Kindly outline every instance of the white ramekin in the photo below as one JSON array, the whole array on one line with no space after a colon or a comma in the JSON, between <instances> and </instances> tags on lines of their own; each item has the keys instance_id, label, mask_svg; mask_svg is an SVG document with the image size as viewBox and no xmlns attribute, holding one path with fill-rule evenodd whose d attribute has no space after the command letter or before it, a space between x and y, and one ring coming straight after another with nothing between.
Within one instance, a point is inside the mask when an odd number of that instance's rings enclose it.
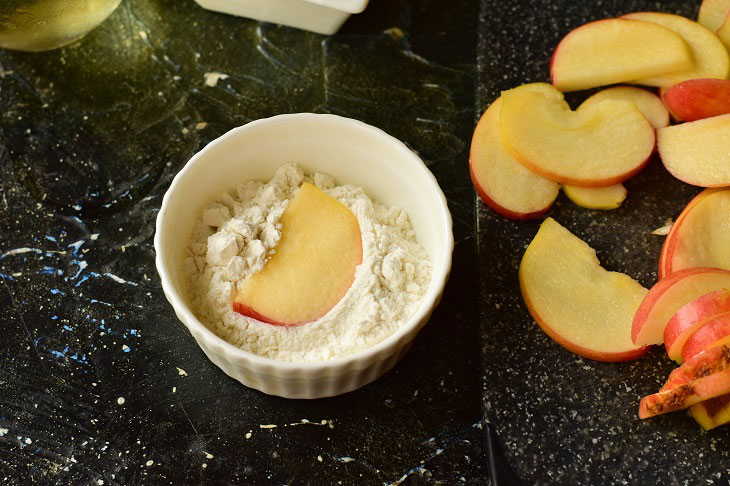
<instances>
[{"instance_id":1,"label":"white ramekin","mask_svg":"<svg viewBox=\"0 0 730 486\"><path fill-rule=\"evenodd\" d=\"M226 373L245 385L269 394L290 398L316 398L336 395L356 389L374 380L391 368L406 351L440 299L450 271L453 248L452 221L445 198L435 178L418 157L402 143L379 129L358 121L333 115L304 113L282 115L255 121L232 130L210 143L194 156L176 176L165 195L157 218L155 239L156 263L163 289L177 316L188 329L209 359ZM339 184L352 184L364 187L371 197L388 206L399 206L407 211L419 242L430 255L433 267L431 281L420 307L407 323L384 341L362 352L328 361L311 363L289 363L262 357L233 346L212 332L195 317L189 306L183 286L182 263L194 223L204 208L226 191L247 180L269 180L279 166L292 161L298 163L307 173L320 172L332 175Z\"/></svg>"},{"instance_id":2,"label":"white ramekin","mask_svg":"<svg viewBox=\"0 0 730 486\"><path fill-rule=\"evenodd\" d=\"M351 14L360 13L366 8L369 0L195 0L198 4L207 9L211 10L299 28L323 34L332 34L336 32Z\"/></svg>"}]
</instances>

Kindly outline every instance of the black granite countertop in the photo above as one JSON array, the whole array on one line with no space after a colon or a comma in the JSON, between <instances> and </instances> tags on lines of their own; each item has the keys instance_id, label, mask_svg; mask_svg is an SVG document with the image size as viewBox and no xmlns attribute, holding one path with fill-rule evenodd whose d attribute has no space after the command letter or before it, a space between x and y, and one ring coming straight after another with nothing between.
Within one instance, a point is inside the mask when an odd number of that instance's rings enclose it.
<instances>
[{"instance_id":1,"label":"black granite countertop","mask_svg":"<svg viewBox=\"0 0 730 486\"><path fill-rule=\"evenodd\" d=\"M487 432L490 423L513 471L527 484L690 484L728 484L729 429L704 433L682 413L639 423L635 413L639 397L658 388L671 366L658 350L634 363L616 365L586 361L563 350L538 330L519 298L516 269L523 250L537 229L537 222L515 223L490 213L476 198L466 169L471 133L479 115L501 90L526 82L546 81L549 54L562 35L585 21L637 10L657 9L695 15L695 3L615 0L586 4L568 1L372 0L366 12L352 17L337 35L329 37L206 11L190 0L128 0L103 24L79 42L58 50L34 54L0 50L0 409L0 484L85 484L485 484L489 482ZM281 113L309 112L342 114L378 126L408 144L428 164L446 194L455 224L454 267L442 301L404 359L378 381L345 396L311 401L281 399L247 389L210 363L164 299L154 265L154 223L163 195L177 171L210 140L248 121ZM628 184L629 198L621 209L607 213L577 209L561 196L551 214L595 247L607 267L633 275L646 285L653 284L661 239L648 233L675 215L697 190L673 180L656 161ZM214 86L206 86L206 72L227 74Z\"/></svg>"}]
</instances>

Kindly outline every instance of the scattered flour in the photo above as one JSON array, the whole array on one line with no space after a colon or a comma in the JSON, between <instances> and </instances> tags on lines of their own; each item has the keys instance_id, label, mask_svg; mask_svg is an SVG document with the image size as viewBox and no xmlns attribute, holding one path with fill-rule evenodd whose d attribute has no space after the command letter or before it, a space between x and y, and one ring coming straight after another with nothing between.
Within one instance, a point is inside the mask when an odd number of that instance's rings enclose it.
<instances>
[{"instance_id":1,"label":"scattered flour","mask_svg":"<svg viewBox=\"0 0 730 486\"><path fill-rule=\"evenodd\" d=\"M323 174L306 175L296 164L290 163L279 168L272 180L267 183L248 181L239 185L234 194L225 193L214 203L204 210L193 230L183 267L187 280L188 298L197 317L216 334L242 349L263 356L284 361L322 361L351 354L368 348L385 339L405 323L418 307L430 282L431 266L428 255L417 242L406 213L398 207L387 208L371 200L362 188L348 185L336 186L333 178ZM232 310L232 301L238 289L249 275L262 269L281 236L279 218L304 181L310 182L349 208L356 216L361 229L364 261L357 268L353 284L341 301L319 320L302 325L289 327L271 325L240 315Z\"/></svg>"}]
</instances>

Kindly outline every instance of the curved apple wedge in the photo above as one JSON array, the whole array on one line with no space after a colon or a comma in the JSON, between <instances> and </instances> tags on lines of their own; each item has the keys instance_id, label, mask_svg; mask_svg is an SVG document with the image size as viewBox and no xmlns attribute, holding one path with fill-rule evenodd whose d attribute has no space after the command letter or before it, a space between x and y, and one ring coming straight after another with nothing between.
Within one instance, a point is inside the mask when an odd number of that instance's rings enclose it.
<instances>
[{"instance_id":1,"label":"curved apple wedge","mask_svg":"<svg viewBox=\"0 0 730 486\"><path fill-rule=\"evenodd\" d=\"M515 159L532 171L554 181L581 187L602 187L620 183L638 173L647 162L655 147L655 131L633 102L609 99L589 104L573 112L561 96L550 95L522 86L503 93L500 120L500 133L505 147Z\"/></svg>"},{"instance_id":2,"label":"curved apple wedge","mask_svg":"<svg viewBox=\"0 0 730 486\"><path fill-rule=\"evenodd\" d=\"M621 18L637 21L643 21L653 23L666 28L674 32L684 39L690 49L693 62L693 66L686 70L649 77L643 77L632 82L648 86L667 87L690 79L707 78L727 79L730 69L730 57L727 50L715 33L702 25L679 15L656 12L638 12L625 15Z\"/></svg>"},{"instance_id":3,"label":"curved apple wedge","mask_svg":"<svg viewBox=\"0 0 730 486\"><path fill-rule=\"evenodd\" d=\"M632 86L616 86L598 91L583 102L581 106L589 105L595 103L608 99L624 100L633 102L639 110L647 119L655 129L662 128L669 125L669 111L660 97L648 90Z\"/></svg>"},{"instance_id":4,"label":"curved apple wedge","mask_svg":"<svg viewBox=\"0 0 730 486\"><path fill-rule=\"evenodd\" d=\"M730 394L726 394L715 398L709 399L694 405L689 408L690 414L700 425L705 430L709 430L724 424L730 422Z\"/></svg>"},{"instance_id":5,"label":"curved apple wedge","mask_svg":"<svg viewBox=\"0 0 730 486\"><path fill-rule=\"evenodd\" d=\"M512 219L524 220L538 217L547 212L557 197L560 186L555 182L535 174L514 159L503 147L499 132L499 122L502 100L498 97L482 116L475 129L471 144L469 164L471 180L480 198L497 213ZM536 89L550 85L535 83Z\"/></svg>"},{"instance_id":6,"label":"curved apple wedge","mask_svg":"<svg viewBox=\"0 0 730 486\"><path fill-rule=\"evenodd\" d=\"M703 401L730 393L730 346L724 344L706 350L672 371L667 381L658 393L642 398L639 408L639 417L643 419L660 414L682 409Z\"/></svg>"},{"instance_id":7,"label":"curved apple wedge","mask_svg":"<svg viewBox=\"0 0 730 486\"><path fill-rule=\"evenodd\" d=\"M261 271L253 274L247 279L234 299L233 308L236 312L271 324L288 326L302 324L313 321L324 315L341 300L353 282L356 268L362 262L362 247L360 227L354 214L346 207L310 183L304 183L280 218L281 238L272 256Z\"/></svg>"},{"instance_id":8,"label":"curved apple wedge","mask_svg":"<svg viewBox=\"0 0 730 486\"><path fill-rule=\"evenodd\" d=\"M550 69L553 85L562 91L573 91L630 81L640 78L689 69L693 64L690 51L684 39L671 30L654 23L622 19L605 19L582 25L569 33L561 40L553 54Z\"/></svg>"},{"instance_id":9,"label":"curved apple wedge","mask_svg":"<svg viewBox=\"0 0 730 486\"><path fill-rule=\"evenodd\" d=\"M730 315L730 293L726 290L722 289L704 295L680 308L669 321L664 331L664 343L668 356L673 360L681 364L683 360L683 349L690 337L706 323L724 314Z\"/></svg>"},{"instance_id":10,"label":"curved apple wedge","mask_svg":"<svg viewBox=\"0 0 730 486\"><path fill-rule=\"evenodd\" d=\"M647 291L637 282L626 275L608 271L601 267L594 250L551 218L547 218L524 254L519 269L520 288L527 308L539 326L556 342L570 351L590 359L602 361L625 361L637 358L646 352L648 348L632 344L630 335L631 319Z\"/></svg>"},{"instance_id":11,"label":"curved apple wedge","mask_svg":"<svg viewBox=\"0 0 730 486\"><path fill-rule=\"evenodd\" d=\"M644 397L640 402L639 409L639 417L643 419L669 412L683 409L706 400L730 393L730 369L725 369L702 377L668 390Z\"/></svg>"},{"instance_id":12,"label":"curved apple wedge","mask_svg":"<svg viewBox=\"0 0 730 486\"><path fill-rule=\"evenodd\" d=\"M663 344L665 327L672 317L681 307L708 293L725 288L730 288L730 271L714 268L689 268L677 272L661 280L650 289L634 316L631 333L632 341L637 345Z\"/></svg>"},{"instance_id":13,"label":"curved apple wedge","mask_svg":"<svg viewBox=\"0 0 730 486\"><path fill-rule=\"evenodd\" d=\"M730 270L730 217L730 190L716 190L704 190L680 215L664 243L660 257L660 275L668 275L682 269L696 267L708 267L721 268Z\"/></svg>"},{"instance_id":14,"label":"curved apple wedge","mask_svg":"<svg viewBox=\"0 0 730 486\"><path fill-rule=\"evenodd\" d=\"M665 91L662 98L668 109L680 120L689 122L730 113L730 80L724 79L692 79L672 86Z\"/></svg>"},{"instance_id":15,"label":"curved apple wedge","mask_svg":"<svg viewBox=\"0 0 730 486\"><path fill-rule=\"evenodd\" d=\"M676 178L689 184L705 187L722 187L730 185L730 153L727 149L730 144L730 114L726 114L664 128L657 131L657 146L662 161L668 171Z\"/></svg>"},{"instance_id":16,"label":"curved apple wedge","mask_svg":"<svg viewBox=\"0 0 730 486\"><path fill-rule=\"evenodd\" d=\"M682 359L686 362L707 349L725 344L730 344L730 314L724 314L715 317L703 323L686 341L682 349Z\"/></svg>"}]
</instances>

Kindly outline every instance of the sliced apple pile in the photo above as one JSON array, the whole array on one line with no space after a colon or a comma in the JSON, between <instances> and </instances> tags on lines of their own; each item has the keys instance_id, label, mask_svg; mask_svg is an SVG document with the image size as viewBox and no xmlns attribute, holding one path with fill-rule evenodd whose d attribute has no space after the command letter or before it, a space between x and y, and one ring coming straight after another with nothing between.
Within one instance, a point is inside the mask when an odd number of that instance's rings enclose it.
<instances>
[{"instance_id":1,"label":"sliced apple pile","mask_svg":"<svg viewBox=\"0 0 730 486\"><path fill-rule=\"evenodd\" d=\"M718 290L702 296L680 308L667 323L664 332L664 344L669 357L681 364L683 360L683 351L687 341L697 331L706 324L725 314L730 315L730 293L726 290Z\"/></svg>"},{"instance_id":2,"label":"sliced apple pile","mask_svg":"<svg viewBox=\"0 0 730 486\"><path fill-rule=\"evenodd\" d=\"M717 315L706 321L689 336L682 348L682 360L686 361L707 349L725 343L730 342L730 314L726 313Z\"/></svg>"},{"instance_id":3,"label":"sliced apple pile","mask_svg":"<svg viewBox=\"0 0 730 486\"><path fill-rule=\"evenodd\" d=\"M559 184L532 172L517 161L507 152L502 143L499 128L502 99L498 97L482 116L475 130L471 144L469 165L471 180L480 198L497 213L510 218L519 220L540 217L551 207L559 192ZM541 83L526 85L525 89L544 90L549 93L554 92L543 89L550 86Z\"/></svg>"},{"instance_id":4,"label":"sliced apple pile","mask_svg":"<svg viewBox=\"0 0 730 486\"><path fill-rule=\"evenodd\" d=\"M690 122L730 113L730 80L720 79L691 79L668 88L663 94L663 100L667 107L678 120Z\"/></svg>"},{"instance_id":5,"label":"sliced apple pile","mask_svg":"<svg viewBox=\"0 0 730 486\"><path fill-rule=\"evenodd\" d=\"M520 287L526 306L537 323L548 336L567 349L584 357L601 361L624 361L637 358L646 352L647 347L634 345L631 339L631 324L633 315L648 291L627 275L608 271L601 267L594 250L551 218L547 218L528 247L522 259L519 270Z\"/></svg>"},{"instance_id":6,"label":"sliced apple pile","mask_svg":"<svg viewBox=\"0 0 730 486\"><path fill-rule=\"evenodd\" d=\"M704 0L700 7L698 17L698 22L717 34L728 49L730 49L730 19L730 0Z\"/></svg>"},{"instance_id":7,"label":"sliced apple pile","mask_svg":"<svg viewBox=\"0 0 730 486\"><path fill-rule=\"evenodd\" d=\"M730 193L730 189L706 189L693 199L680 214L666 237L659 260L659 275L660 279L682 269L696 267L712 267L730 270Z\"/></svg>"},{"instance_id":8,"label":"sliced apple pile","mask_svg":"<svg viewBox=\"0 0 730 486\"><path fill-rule=\"evenodd\" d=\"M651 92L641 88L630 86L616 86L599 91L588 98L581 104L581 108L606 99L624 100L633 102L640 111L655 129L663 128L669 125L669 115L668 110L661 98Z\"/></svg>"},{"instance_id":9,"label":"sliced apple pile","mask_svg":"<svg viewBox=\"0 0 730 486\"><path fill-rule=\"evenodd\" d=\"M657 131L657 142L659 154L666 169L676 178L686 183L703 187L724 187L730 185L730 152L728 148L730 144L730 114L728 114L663 128Z\"/></svg>"},{"instance_id":10,"label":"sliced apple pile","mask_svg":"<svg viewBox=\"0 0 730 486\"><path fill-rule=\"evenodd\" d=\"M271 324L289 326L302 324L313 321L324 315L341 300L353 282L356 268L362 262L362 247L360 227L355 215L345 206L311 184L305 181L280 218L281 236L274 253L262 270L251 275L242 286L234 299L233 308L238 313Z\"/></svg>"}]
</instances>

